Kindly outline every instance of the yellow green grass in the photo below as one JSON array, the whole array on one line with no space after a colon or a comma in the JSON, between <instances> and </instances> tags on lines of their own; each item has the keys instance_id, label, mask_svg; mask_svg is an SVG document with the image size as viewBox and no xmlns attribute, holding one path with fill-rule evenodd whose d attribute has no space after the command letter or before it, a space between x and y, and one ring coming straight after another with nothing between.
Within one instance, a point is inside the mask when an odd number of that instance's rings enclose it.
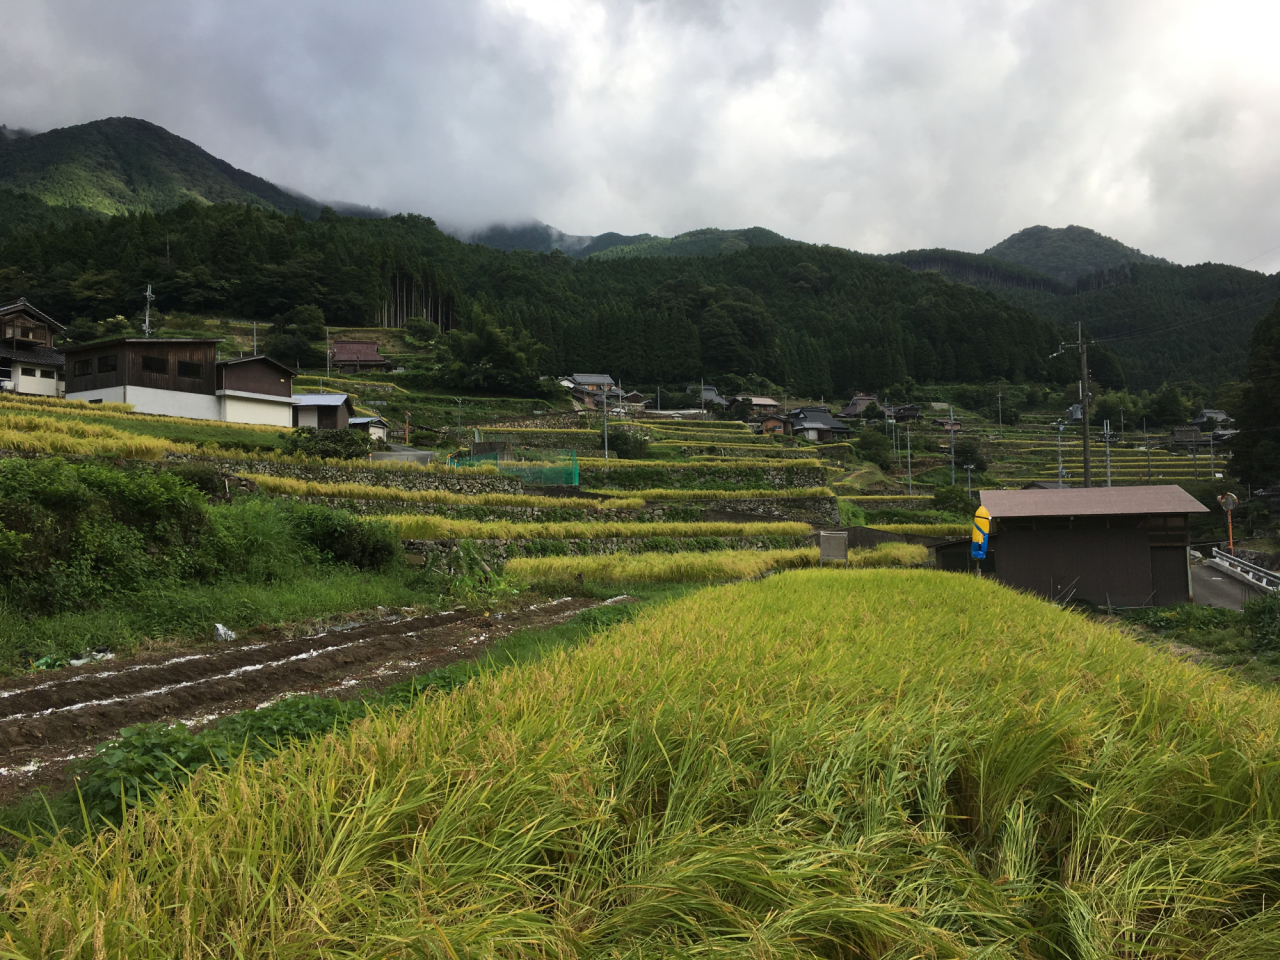
<instances>
[{"instance_id":1,"label":"yellow green grass","mask_svg":"<svg viewBox=\"0 0 1280 960\"><path fill-rule=\"evenodd\" d=\"M940 537L963 537L971 535L971 527L966 524L920 524L905 523L897 524L872 525L872 529L910 535Z\"/></svg>"},{"instance_id":2,"label":"yellow green grass","mask_svg":"<svg viewBox=\"0 0 1280 960\"><path fill-rule=\"evenodd\" d=\"M638 491L604 488L581 488L586 492L614 497L633 497L645 501L673 501L715 499L775 499L830 497L835 495L828 486L814 488L756 489L719 491L715 490L680 489L649 489Z\"/></svg>"},{"instance_id":3,"label":"yellow green grass","mask_svg":"<svg viewBox=\"0 0 1280 960\"><path fill-rule=\"evenodd\" d=\"M627 554L513 559L506 564L503 574L518 581L548 587L567 587L578 582L605 584L650 583L708 583L757 577L769 571L818 566L819 552L816 546L789 550L742 550L691 552ZM879 544L875 549L850 551L847 565L858 568L916 566L925 563L928 552L925 547L911 544Z\"/></svg>"},{"instance_id":4,"label":"yellow green grass","mask_svg":"<svg viewBox=\"0 0 1280 960\"><path fill-rule=\"evenodd\" d=\"M433 515L411 514L407 515L381 515L376 519L392 523L397 528L402 539L429 540L458 539L587 539L669 537L674 538L721 537L803 536L812 532L811 525L797 522L755 523L710 522L609 522L547 523L483 522L451 519Z\"/></svg>"},{"instance_id":5,"label":"yellow green grass","mask_svg":"<svg viewBox=\"0 0 1280 960\"><path fill-rule=\"evenodd\" d=\"M220 428L245 431L251 433L268 433L277 434L288 429L278 426L214 421L181 417L134 413L132 405L109 403L91 405L81 401L54 400L50 398L31 397L23 395L15 398L0 397L0 412L29 413L52 413L64 415L73 415L78 418L109 418L119 421L147 422L168 425L207 427L214 426Z\"/></svg>"},{"instance_id":6,"label":"yellow green grass","mask_svg":"<svg viewBox=\"0 0 1280 960\"><path fill-rule=\"evenodd\" d=\"M77 420L61 420L48 417L28 416L0 413L0 449L32 453L67 454L150 460L159 459L179 446L166 440L129 433L109 427L83 423Z\"/></svg>"},{"instance_id":7,"label":"yellow green grass","mask_svg":"<svg viewBox=\"0 0 1280 960\"><path fill-rule=\"evenodd\" d=\"M55 837L6 864L4 953L16 957L492 957L909 957L1053 960L1076 958L1263 958L1280 954L1280 699L1136 643L1124 633L975 577L932 572L807 570L699 591L525 667L487 674L452 693L367 719L270 761L197 774L192 784L79 845Z\"/></svg>"},{"instance_id":8,"label":"yellow green grass","mask_svg":"<svg viewBox=\"0 0 1280 960\"><path fill-rule=\"evenodd\" d=\"M599 501L586 498L565 498L493 493L479 494L458 494L446 491L412 491L360 483L324 483L242 471L238 476L253 481L265 492L300 497L308 497L376 500L466 506L500 506L542 508L571 508L604 511L622 509L637 509L644 506L644 499L636 495L621 494L617 499Z\"/></svg>"}]
</instances>

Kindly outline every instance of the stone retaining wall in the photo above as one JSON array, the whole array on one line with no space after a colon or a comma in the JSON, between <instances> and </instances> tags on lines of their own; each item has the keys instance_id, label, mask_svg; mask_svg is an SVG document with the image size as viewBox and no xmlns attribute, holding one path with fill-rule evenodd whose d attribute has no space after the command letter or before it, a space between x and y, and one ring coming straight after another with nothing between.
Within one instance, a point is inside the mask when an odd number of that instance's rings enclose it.
<instances>
[{"instance_id":1,"label":"stone retaining wall","mask_svg":"<svg viewBox=\"0 0 1280 960\"><path fill-rule=\"evenodd\" d=\"M240 472L258 473L321 483L357 483L413 491L438 490L461 494L497 493L518 494L523 492L522 481L516 476L438 472L416 469L382 469L359 465L361 461L352 461L352 467L323 464L244 460L179 454L166 456L164 462L195 462L208 464L223 474L233 475Z\"/></svg>"},{"instance_id":2,"label":"stone retaining wall","mask_svg":"<svg viewBox=\"0 0 1280 960\"><path fill-rule=\"evenodd\" d=\"M706 552L716 550L739 549L749 550L792 549L813 546L813 535L772 537L614 538L559 540L471 540L486 563L501 563L519 557L555 556L658 552L666 553L682 551ZM407 557L420 557L427 566L450 568L461 540L403 540Z\"/></svg>"},{"instance_id":3,"label":"stone retaining wall","mask_svg":"<svg viewBox=\"0 0 1280 960\"><path fill-rule=\"evenodd\" d=\"M797 521L823 526L839 525L839 514L836 497L790 498L726 499L686 501L650 501L642 508L600 511L587 507L575 506L572 498L565 498L563 506L549 507L459 505L392 500L354 499L331 497L297 497L292 498L367 515L396 514L425 514L480 521L503 520L518 522L700 522L711 518L707 514L732 514L745 520Z\"/></svg>"},{"instance_id":4,"label":"stone retaining wall","mask_svg":"<svg viewBox=\"0 0 1280 960\"><path fill-rule=\"evenodd\" d=\"M823 466L812 467L792 466L785 463L762 459L759 466L746 467L721 465L712 463L689 466L659 466L651 464L640 466L628 466L626 461L619 461L619 465L609 467L579 466L580 486L639 490L660 488L675 489L696 489L704 482L714 482L725 485L724 489L786 489L824 487L828 482L826 470ZM714 497L715 490L707 490L708 496Z\"/></svg>"}]
</instances>

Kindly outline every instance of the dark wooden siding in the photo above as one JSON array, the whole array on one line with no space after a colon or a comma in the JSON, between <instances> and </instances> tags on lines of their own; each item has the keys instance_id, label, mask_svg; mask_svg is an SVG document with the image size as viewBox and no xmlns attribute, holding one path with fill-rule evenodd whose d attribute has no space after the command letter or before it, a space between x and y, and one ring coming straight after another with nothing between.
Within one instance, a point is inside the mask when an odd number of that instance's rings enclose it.
<instances>
[{"instance_id":1,"label":"dark wooden siding","mask_svg":"<svg viewBox=\"0 0 1280 960\"><path fill-rule=\"evenodd\" d=\"M68 349L65 353L66 388L68 392L78 392L122 386L125 382L125 364L124 344L116 344L99 348L77 349ZM116 356L116 368L114 372L99 373L99 359L111 356ZM79 364L86 361L90 363L92 372L87 375L77 376L75 372Z\"/></svg>"},{"instance_id":2,"label":"dark wooden siding","mask_svg":"<svg viewBox=\"0 0 1280 960\"><path fill-rule=\"evenodd\" d=\"M223 389L286 397L291 396L292 390L290 377L273 364L259 359L241 363L225 364L218 367L218 378L217 389Z\"/></svg>"},{"instance_id":3,"label":"dark wooden siding","mask_svg":"<svg viewBox=\"0 0 1280 960\"><path fill-rule=\"evenodd\" d=\"M125 344L128 363L125 382L129 385L208 395L215 395L216 346L212 343L172 343L158 338L142 343ZM165 360L166 372L160 373L144 369L143 360L148 357ZM199 375L195 377L179 375L179 364L193 364L198 366Z\"/></svg>"}]
</instances>

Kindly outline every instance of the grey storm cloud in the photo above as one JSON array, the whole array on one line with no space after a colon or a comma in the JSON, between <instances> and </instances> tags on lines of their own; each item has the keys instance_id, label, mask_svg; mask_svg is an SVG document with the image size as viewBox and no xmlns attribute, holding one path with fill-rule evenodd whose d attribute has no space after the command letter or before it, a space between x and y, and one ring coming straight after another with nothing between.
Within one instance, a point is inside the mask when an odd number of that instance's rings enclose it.
<instances>
[{"instance_id":1,"label":"grey storm cloud","mask_svg":"<svg viewBox=\"0 0 1280 960\"><path fill-rule=\"evenodd\" d=\"M1160 0L793 0L789 2L506 0L455 2L135 2L120 4L9 1L0 32L0 122L40 130L119 114L150 119L236 165L311 195L424 213L460 228L536 217L572 233L672 233L703 226L766 226L795 238L879 252L927 245L979 251L1025 225L1079 223L1180 262L1223 261L1280 269L1280 228L1280 66L1270 49L1280 13L1273 3Z\"/></svg>"}]
</instances>

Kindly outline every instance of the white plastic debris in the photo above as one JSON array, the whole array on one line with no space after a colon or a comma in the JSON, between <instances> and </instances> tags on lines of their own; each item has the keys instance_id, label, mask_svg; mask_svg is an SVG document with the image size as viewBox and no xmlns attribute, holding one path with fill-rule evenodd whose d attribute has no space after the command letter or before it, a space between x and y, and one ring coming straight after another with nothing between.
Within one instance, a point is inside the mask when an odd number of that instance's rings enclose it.
<instances>
[{"instance_id":1,"label":"white plastic debris","mask_svg":"<svg viewBox=\"0 0 1280 960\"><path fill-rule=\"evenodd\" d=\"M215 623L215 636L218 641L234 641L237 635L220 623Z\"/></svg>"},{"instance_id":2,"label":"white plastic debris","mask_svg":"<svg viewBox=\"0 0 1280 960\"><path fill-rule=\"evenodd\" d=\"M112 660L114 659L114 654L108 651L97 650L93 651L88 651L80 658L68 660L68 665L74 667L82 666L91 663Z\"/></svg>"}]
</instances>

